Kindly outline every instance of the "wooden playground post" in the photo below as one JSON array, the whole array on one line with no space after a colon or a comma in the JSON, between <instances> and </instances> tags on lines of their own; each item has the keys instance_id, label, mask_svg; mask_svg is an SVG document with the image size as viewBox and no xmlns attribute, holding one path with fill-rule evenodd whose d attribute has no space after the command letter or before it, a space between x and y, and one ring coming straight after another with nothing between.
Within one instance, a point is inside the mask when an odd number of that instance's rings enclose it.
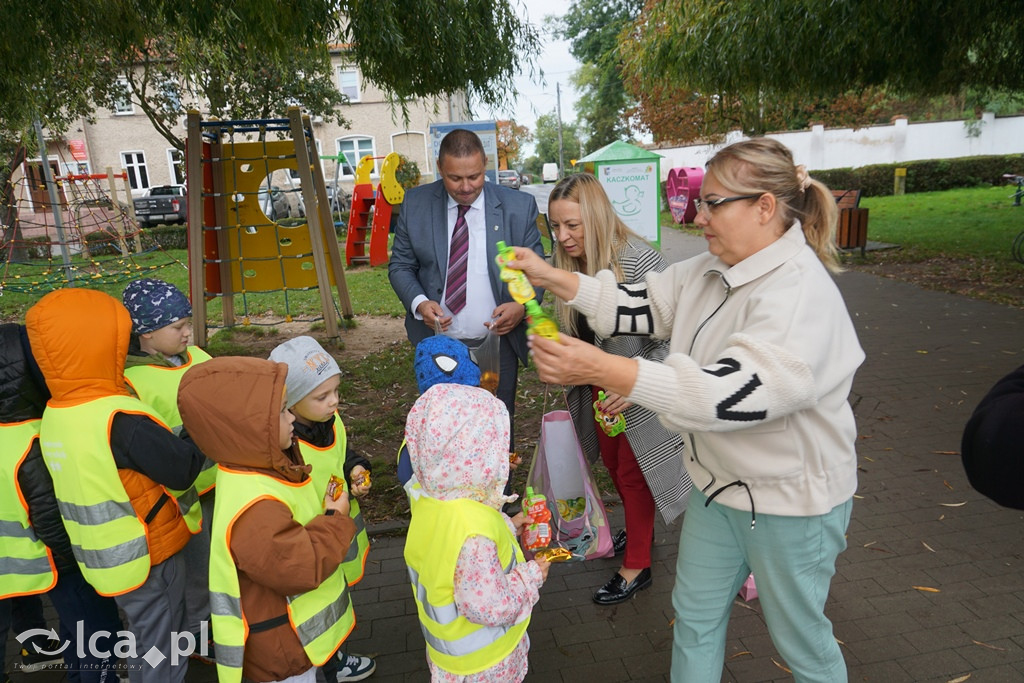
<instances>
[{"instance_id":1,"label":"wooden playground post","mask_svg":"<svg viewBox=\"0 0 1024 683\"><path fill-rule=\"evenodd\" d=\"M316 210L306 212L307 226L310 234L314 265L317 277L318 287L327 335L332 338L338 336L338 323L334 313L333 299L331 295L329 274L326 263L321 224L322 213L317 206ZM288 110L291 132L293 138L297 167L303 189L305 202L313 183L309 147L303 126L302 116L298 107L292 106ZM344 277L343 272L336 272L336 282Z\"/></svg>"},{"instance_id":2,"label":"wooden playground post","mask_svg":"<svg viewBox=\"0 0 1024 683\"><path fill-rule=\"evenodd\" d=\"M126 198L127 210L128 215L133 224L137 225L137 217L134 208L134 204L129 181L127 173L122 173L120 176L123 182L123 186ZM141 253L141 241L137 230L135 231L134 242L136 253ZM108 166L108 177L111 170Z\"/></svg>"},{"instance_id":3,"label":"wooden playground post","mask_svg":"<svg viewBox=\"0 0 1024 683\"><path fill-rule=\"evenodd\" d=\"M315 181L312 186L316 194L316 205L320 213L320 220L322 224L327 244L327 251L335 277L335 283L339 298L341 310L344 318L350 320L353 316L353 310L346 280L344 266L341 256L336 233L334 229L334 221L326 190L326 184L321 163L316 159L317 163L312 164L312 173ZM303 115L303 123L308 129L310 124L308 115ZM304 185L303 191L306 207L310 206Z\"/></svg>"},{"instance_id":4,"label":"wooden playground post","mask_svg":"<svg viewBox=\"0 0 1024 683\"><path fill-rule=\"evenodd\" d=\"M187 201L187 222L190 290L193 312L193 329L195 344L200 347L205 347L207 342L207 314L205 294L205 272L203 238L203 184L202 179L200 113L195 110L189 110L187 117L186 193Z\"/></svg>"},{"instance_id":5,"label":"wooden playground post","mask_svg":"<svg viewBox=\"0 0 1024 683\"><path fill-rule=\"evenodd\" d=\"M212 173L212 187L215 219L217 228L216 238L220 257L218 267L221 286L222 320L224 326L229 327L235 324L233 280L232 279L231 264L226 256L230 253L229 237L226 230L228 218L223 167L223 142L219 132L210 145L210 161ZM234 212L235 222L234 229L240 229L237 212Z\"/></svg>"},{"instance_id":6,"label":"wooden playground post","mask_svg":"<svg viewBox=\"0 0 1024 683\"><path fill-rule=\"evenodd\" d=\"M129 253L125 235L127 231L127 226L125 222L125 213L119 212L121 219L114 224L118 235L118 241L122 256L128 257ZM117 191L112 167L106 166L106 175L110 194L112 210L117 202ZM129 204L133 204L129 193L128 200ZM136 254L141 251L137 246ZM136 232L136 240L138 239Z\"/></svg>"}]
</instances>

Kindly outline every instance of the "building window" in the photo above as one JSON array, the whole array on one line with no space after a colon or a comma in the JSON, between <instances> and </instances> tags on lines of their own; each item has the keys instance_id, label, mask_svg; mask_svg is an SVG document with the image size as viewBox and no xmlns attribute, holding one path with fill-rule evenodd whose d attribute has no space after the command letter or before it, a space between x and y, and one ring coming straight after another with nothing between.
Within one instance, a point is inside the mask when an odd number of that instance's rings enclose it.
<instances>
[{"instance_id":1,"label":"building window","mask_svg":"<svg viewBox=\"0 0 1024 683\"><path fill-rule=\"evenodd\" d=\"M167 156L170 175L173 184L181 185L185 184L185 162L183 153L175 148L167 148Z\"/></svg>"},{"instance_id":2,"label":"building window","mask_svg":"<svg viewBox=\"0 0 1024 683\"><path fill-rule=\"evenodd\" d=\"M374 151L373 139L369 137L349 137L345 138L341 138L336 141L337 148L339 153L344 155L347 160L350 167L344 169L345 173L342 177L352 177L360 159L366 155L375 156ZM375 160L374 165L373 175L377 175L377 166Z\"/></svg>"},{"instance_id":3,"label":"building window","mask_svg":"<svg viewBox=\"0 0 1024 683\"><path fill-rule=\"evenodd\" d=\"M359 75L357 69L350 67L339 66L337 71L338 75L339 87L340 92L346 96L350 102L360 102L361 96L359 82Z\"/></svg>"},{"instance_id":4,"label":"building window","mask_svg":"<svg viewBox=\"0 0 1024 683\"><path fill-rule=\"evenodd\" d=\"M120 88L120 92L114 103L114 115L129 115L134 114L134 106L131 100L131 91L127 79L121 79L117 82Z\"/></svg>"},{"instance_id":5,"label":"building window","mask_svg":"<svg viewBox=\"0 0 1024 683\"><path fill-rule=\"evenodd\" d=\"M127 173L130 186L132 190L147 189L150 187L144 152L140 151L121 152L122 167Z\"/></svg>"}]
</instances>

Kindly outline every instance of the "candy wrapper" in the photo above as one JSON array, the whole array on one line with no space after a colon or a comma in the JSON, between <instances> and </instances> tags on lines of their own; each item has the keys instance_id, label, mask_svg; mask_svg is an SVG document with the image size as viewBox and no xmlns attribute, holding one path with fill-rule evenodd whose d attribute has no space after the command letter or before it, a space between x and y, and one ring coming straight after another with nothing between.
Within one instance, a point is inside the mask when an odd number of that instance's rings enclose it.
<instances>
[{"instance_id":1,"label":"candy wrapper","mask_svg":"<svg viewBox=\"0 0 1024 683\"><path fill-rule=\"evenodd\" d=\"M326 489L326 495L333 500L337 501L345 490L344 480L335 475L332 475L329 480Z\"/></svg>"},{"instance_id":2,"label":"candy wrapper","mask_svg":"<svg viewBox=\"0 0 1024 683\"><path fill-rule=\"evenodd\" d=\"M572 553L567 549L559 547L548 547L539 549L534 554L534 559L541 558L553 563L564 562L573 559Z\"/></svg>"}]
</instances>

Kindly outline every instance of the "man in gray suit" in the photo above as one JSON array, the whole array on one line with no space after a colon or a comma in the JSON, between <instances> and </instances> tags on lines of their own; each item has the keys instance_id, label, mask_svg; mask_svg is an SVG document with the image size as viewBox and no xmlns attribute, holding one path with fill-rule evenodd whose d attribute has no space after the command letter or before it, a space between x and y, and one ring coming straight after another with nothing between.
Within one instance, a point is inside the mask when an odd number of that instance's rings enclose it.
<instances>
[{"instance_id":1,"label":"man in gray suit","mask_svg":"<svg viewBox=\"0 0 1024 683\"><path fill-rule=\"evenodd\" d=\"M544 257L537 224L538 210L533 196L485 181L486 155L480 138L470 130L454 129L440 143L437 166L441 180L406 192L397 225L389 268L390 283L407 310L405 327L412 345L435 333L436 327L474 347L487 333L488 327L500 336L500 367L497 397L505 403L510 417L510 451L514 450L513 422L519 362L527 363L525 309L512 299L495 263L497 241L527 247Z\"/></svg>"}]
</instances>

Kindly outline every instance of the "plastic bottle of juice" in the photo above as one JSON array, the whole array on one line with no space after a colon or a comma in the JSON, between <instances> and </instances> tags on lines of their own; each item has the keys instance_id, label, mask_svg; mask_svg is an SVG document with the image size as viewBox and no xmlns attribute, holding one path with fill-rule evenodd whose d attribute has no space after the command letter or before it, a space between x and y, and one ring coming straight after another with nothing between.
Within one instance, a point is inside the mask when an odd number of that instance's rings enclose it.
<instances>
[{"instance_id":1,"label":"plastic bottle of juice","mask_svg":"<svg viewBox=\"0 0 1024 683\"><path fill-rule=\"evenodd\" d=\"M548 338L557 341L559 338L558 327L554 320L542 309L537 301L534 299L525 303L529 334L534 334Z\"/></svg>"},{"instance_id":2,"label":"plastic bottle of juice","mask_svg":"<svg viewBox=\"0 0 1024 683\"><path fill-rule=\"evenodd\" d=\"M546 502L546 496L534 492L532 487L527 487L523 500L523 512L531 518L531 523L524 528L522 542L524 550L532 550L545 547L549 545L551 538L550 522L551 514Z\"/></svg>"},{"instance_id":3,"label":"plastic bottle of juice","mask_svg":"<svg viewBox=\"0 0 1024 683\"><path fill-rule=\"evenodd\" d=\"M626 427L626 422L624 414L620 413L613 416L606 413L599 408L600 404L607 399L606 395L603 390L599 390L598 395L598 400L593 403L595 419L607 436L615 436L625 431Z\"/></svg>"},{"instance_id":4,"label":"plastic bottle of juice","mask_svg":"<svg viewBox=\"0 0 1024 683\"><path fill-rule=\"evenodd\" d=\"M525 275L521 270L508 267L507 263L515 258L514 248L508 246L502 241L498 241L496 245L498 251L495 260L500 269L499 275L500 279L508 284L510 294L517 303L524 304L536 297L535 290Z\"/></svg>"}]
</instances>

